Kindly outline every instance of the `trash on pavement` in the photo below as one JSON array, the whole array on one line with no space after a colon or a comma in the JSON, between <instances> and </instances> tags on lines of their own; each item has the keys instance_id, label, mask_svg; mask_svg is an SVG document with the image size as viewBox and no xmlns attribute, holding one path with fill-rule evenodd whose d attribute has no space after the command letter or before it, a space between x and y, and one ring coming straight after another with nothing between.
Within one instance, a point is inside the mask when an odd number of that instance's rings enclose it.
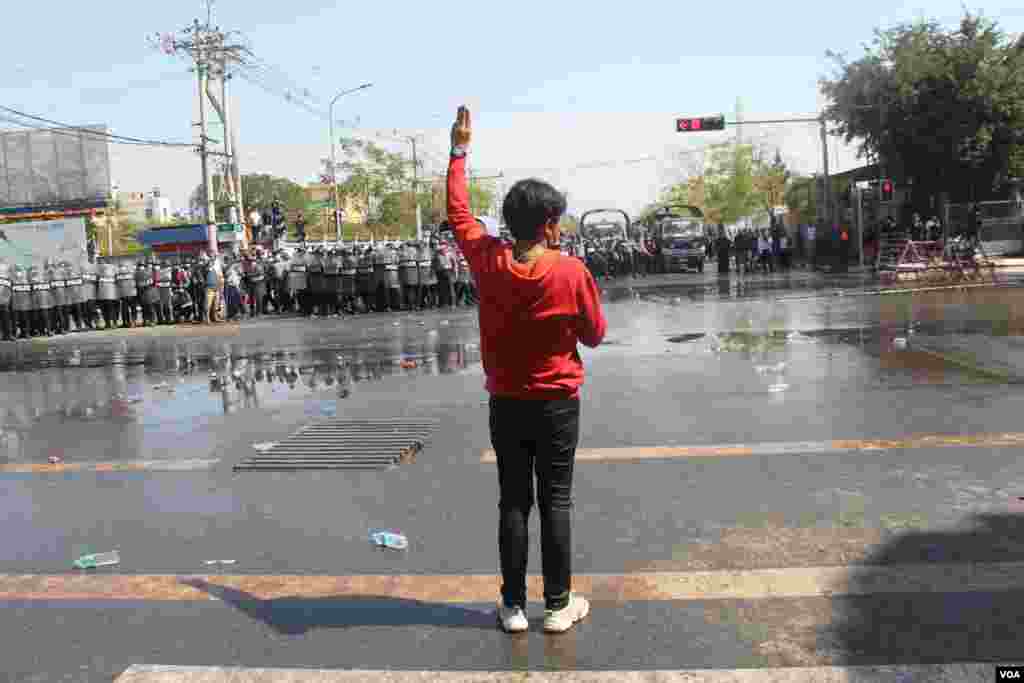
<instances>
[{"instance_id":1,"label":"trash on pavement","mask_svg":"<svg viewBox=\"0 0 1024 683\"><path fill-rule=\"evenodd\" d=\"M778 383L772 384L769 388L770 393L778 393L786 391L790 385L785 383Z\"/></svg>"},{"instance_id":2,"label":"trash on pavement","mask_svg":"<svg viewBox=\"0 0 1024 683\"><path fill-rule=\"evenodd\" d=\"M254 449L261 452L270 450L277 445L277 442L263 442L259 443L256 443L252 445Z\"/></svg>"},{"instance_id":3,"label":"trash on pavement","mask_svg":"<svg viewBox=\"0 0 1024 683\"><path fill-rule=\"evenodd\" d=\"M208 560L203 563L208 566L215 565L232 565L236 563L236 560Z\"/></svg>"},{"instance_id":4,"label":"trash on pavement","mask_svg":"<svg viewBox=\"0 0 1024 683\"><path fill-rule=\"evenodd\" d=\"M404 550L408 548L408 539L397 530L386 530L384 531L372 531L369 536L370 543L380 547L384 547L396 550Z\"/></svg>"},{"instance_id":5,"label":"trash on pavement","mask_svg":"<svg viewBox=\"0 0 1024 683\"><path fill-rule=\"evenodd\" d=\"M443 326L447 326L451 323L447 320L443 320L439 323Z\"/></svg>"},{"instance_id":6,"label":"trash on pavement","mask_svg":"<svg viewBox=\"0 0 1024 683\"><path fill-rule=\"evenodd\" d=\"M898 349L902 349L906 348L907 344L906 338L902 337L897 337L893 339L893 346Z\"/></svg>"},{"instance_id":7,"label":"trash on pavement","mask_svg":"<svg viewBox=\"0 0 1024 683\"><path fill-rule=\"evenodd\" d=\"M119 552L115 550L109 552L84 555L74 561L73 566L80 569L86 569L119 564L120 560Z\"/></svg>"},{"instance_id":8,"label":"trash on pavement","mask_svg":"<svg viewBox=\"0 0 1024 683\"><path fill-rule=\"evenodd\" d=\"M48 459L49 464L55 465L60 464L63 462L62 458L55 455L51 455Z\"/></svg>"}]
</instances>

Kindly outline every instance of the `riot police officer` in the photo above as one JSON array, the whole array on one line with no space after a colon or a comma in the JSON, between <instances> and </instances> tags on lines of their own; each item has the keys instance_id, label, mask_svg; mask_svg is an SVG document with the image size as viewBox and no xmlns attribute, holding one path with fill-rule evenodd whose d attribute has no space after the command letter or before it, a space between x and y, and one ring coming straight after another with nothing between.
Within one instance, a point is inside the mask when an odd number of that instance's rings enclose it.
<instances>
[{"instance_id":1,"label":"riot police officer","mask_svg":"<svg viewBox=\"0 0 1024 683\"><path fill-rule=\"evenodd\" d=\"M157 287L159 296L158 313L160 324L165 325L174 324L173 303L173 271L170 264L167 259L162 259L157 270Z\"/></svg>"},{"instance_id":2,"label":"riot police officer","mask_svg":"<svg viewBox=\"0 0 1024 683\"><path fill-rule=\"evenodd\" d=\"M110 329L115 326L120 303L117 280L118 271L116 265L105 260L100 260L100 265L98 269L99 282L98 293L98 300L101 304L105 323L105 329Z\"/></svg>"},{"instance_id":3,"label":"riot police officer","mask_svg":"<svg viewBox=\"0 0 1024 683\"><path fill-rule=\"evenodd\" d=\"M454 307L454 274L455 262L446 243L441 243L436 251L434 259L435 270L437 277L438 307Z\"/></svg>"},{"instance_id":4,"label":"riot police officer","mask_svg":"<svg viewBox=\"0 0 1024 683\"><path fill-rule=\"evenodd\" d=\"M140 260L136 265L136 269L134 275L137 295L143 311L143 324L148 327L153 325L156 313L154 302L155 293L151 270L146 262Z\"/></svg>"},{"instance_id":5,"label":"riot police officer","mask_svg":"<svg viewBox=\"0 0 1024 683\"><path fill-rule=\"evenodd\" d=\"M351 314L356 313L356 299L358 292L356 281L359 261L353 251L345 247L342 251L341 284L341 300L344 310Z\"/></svg>"},{"instance_id":6,"label":"riot police officer","mask_svg":"<svg viewBox=\"0 0 1024 683\"><path fill-rule=\"evenodd\" d=\"M407 311L419 308L416 296L419 283L418 258L417 250L411 242L407 242L402 246L399 267L400 280L403 290L404 307Z\"/></svg>"},{"instance_id":7,"label":"riot police officer","mask_svg":"<svg viewBox=\"0 0 1024 683\"><path fill-rule=\"evenodd\" d=\"M64 334L69 332L69 321L66 317L67 296L66 285L66 280L63 263L50 265L49 273L53 303L53 312L51 318L54 323L54 331L58 334Z\"/></svg>"},{"instance_id":8,"label":"riot police officer","mask_svg":"<svg viewBox=\"0 0 1024 683\"><path fill-rule=\"evenodd\" d=\"M135 322L135 300L137 295L133 270L127 262L122 262L118 268L116 277L117 287L117 292L121 302L121 308L122 326L130 328L134 326Z\"/></svg>"},{"instance_id":9,"label":"riot police officer","mask_svg":"<svg viewBox=\"0 0 1024 683\"><path fill-rule=\"evenodd\" d=\"M99 295L100 280L99 271L93 259L87 259L81 266L83 282L83 296L82 313L86 327L91 330L95 329L98 321L97 312L100 300Z\"/></svg>"},{"instance_id":10,"label":"riot police officer","mask_svg":"<svg viewBox=\"0 0 1024 683\"><path fill-rule=\"evenodd\" d=\"M16 325L19 329L19 338L27 338L31 334L33 323L31 319L33 309L31 287L28 271L21 264L15 264L12 280L12 307Z\"/></svg>"},{"instance_id":11,"label":"riot police officer","mask_svg":"<svg viewBox=\"0 0 1024 683\"><path fill-rule=\"evenodd\" d=\"M457 306L466 305L470 305L470 288L472 284L472 276L467 259L460 249L457 253L457 269L458 269L455 286L456 298L455 302Z\"/></svg>"},{"instance_id":12,"label":"riot police officer","mask_svg":"<svg viewBox=\"0 0 1024 683\"><path fill-rule=\"evenodd\" d=\"M75 323L76 331L81 331L85 329L85 323L83 311L83 306L85 299L86 287L81 267L73 261L67 263L66 274L68 278L68 308L69 316Z\"/></svg>"},{"instance_id":13,"label":"riot police officer","mask_svg":"<svg viewBox=\"0 0 1024 683\"><path fill-rule=\"evenodd\" d=\"M47 271L46 265L42 266L32 266L29 271L29 279L32 289L33 336L52 336L53 332L52 311L53 303L50 280Z\"/></svg>"},{"instance_id":14,"label":"riot police officer","mask_svg":"<svg viewBox=\"0 0 1024 683\"><path fill-rule=\"evenodd\" d=\"M250 313L250 317L257 317L264 312L264 302L266 295L266 275L261 255L258 251L256 256L246 258L245 263L246 279L250 296L252 301Z\"/></svg>"},{"instance_id":15,"label":"riot police officer","mask_svg":"<svg viewBox=\"0 0 1024 683\"><path fill-rule=\"evenodd\" d=\"M342 267L341 254L332 248L324 258L324 315L338 316L339 310L339 303L341 292L340 272Z\"/></svg>"},{"instance_id":16,"label":"riot police officer","mask_svg":"<svg viewBox=\"0 0 1024 683\"><path fill-rule=\"evenodd\" d=\"M310 302L309 309L313 316L324 315L323 304L323 300L325 291L324 286L324 265L322 255L319 248L308 254L307 262L307 266L309 297Z\"/></svg>"},{"instance_id":17,"label":"riot police officer","mask_svg":"<svg viewBox=\"0 0 1024 683\"><path fill-rule=\"evenodd\" d=\"M421 245L419 252L420 298L420 307L434 307L436 304L436 296L437 276L434 267L434 244L432 243Z\"/></svg>"},{"instance_id":18,"label":"riot police officer","mask_svg":"<svg viewBox=\"0 0 1024 683\"><path fill-rule=\"evenodd\" d=\"M11 304L12 302L12 273L9 264L0 258L0 334L4 341L12 341L12 335Z\"/></svg>"},{"instance_id":19,"label":"riot police officer","mask_svg":"<svg viewBox=\"0 0 1024 683\"><path fill-rule=\"evenodd\" d=\"M385 274L385 283L387 290L388 298L387 302L391 311L400 311L402 308L402 291L399 276L399 268L400 256L396 245L393 243L387 245L386 251Z\"/></svg>"},{"instance_id":20,"label":"riot police officer","mask_svg":"<svg viewBox=\"0 0 1024 683\"><path fill-rule=\"evenodd\" d=\"M361 302L360 308L368 312L374 309L373 305L374 289L374 266L372 248L367 246L359 256L358 263L357 276L358 298Z\"/></svg>"},{"instance_id":21,"label":"riot police officer","mask_svg":"<svg viewBox=\"0 0 1024 683\"><path fill-rule=\"evenodd\" d=\"M282 313L291 309L292 304L289 295L289 289L288 285L289 275L289 264L288 260L284 254L280 252L276 254L273 264L274 282L273 288L275 309L277 313Z\"/></svg>"},{"instance_id":22,"label":"riot police officer","mask_svg":"<svg viewBox=\"0 0 1024 683\"><path fill-rule=\"evenodd\" d=\"M373 297L375 310L383 312L388 310L387 266L389 261L388 251L384 243L379 243L374 249L372 254L373 272Z\"/></svg>"},{"instance_id":23,"label":"riot police officer","mask_svg":"<svg viewBox=\"0 0 1024 683\"><path fill-rule=\"evenodd\" d=\"M298 250L291 259L289 266L288 288L289 294L289 299L298 303L301 311L305 314L308 299L306 290L308 286L307 264L305 259L305 255L302 250Z\"/></svg>"}]
</instances>

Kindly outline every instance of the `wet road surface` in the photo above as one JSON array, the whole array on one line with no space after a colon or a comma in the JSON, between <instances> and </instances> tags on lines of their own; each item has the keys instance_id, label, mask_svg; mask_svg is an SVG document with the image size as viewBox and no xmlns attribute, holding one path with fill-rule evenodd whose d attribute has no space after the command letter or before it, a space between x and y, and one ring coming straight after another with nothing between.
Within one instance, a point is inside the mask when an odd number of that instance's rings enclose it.
<instances>
[{"instance_id":1,"label":"wet road surface","mask_svg":"<svg viewBox=\"0 0 1024 683\"><path fill-rule=\"evenodd\" d=\"M1023 392L1014 377L934 352L946 337L1015 340L1024 328L1024 289L1009 287L877 295L856 276L828 278L798 273L724 281L708 276L607 286L608 339L599 349L581 349L588 371L575 487L574 568L577 589L593 598L593 614L575 630L558 638L540 634L539 583L531 587L531 633L511 638L495 630L497 488L488 435L475 310L317 320L271 318L235 325L98 333L0 346L0 503L5 531L0 557L5 673L16 681L258 680L258 667L300 668L310 680L371 680L385 669L428 672L420 680L443 680L444 672L519 671L700 671L688 680L747 680L740 669L792 678L748 680L844 680L853 670L871 680L992 680L993 663L1019 657L1024 560ZM279 439L324 416L436 418L437 430L415 461L384 472L233 473L232 465L254 453L253 445ZM373 528L398 528L411 540L406 552L376 550L365 539ZM119 548L121 564L84 573L69 568L75 556ZM538 523L533 517L531 571L539 572ZM350 679L311 670L358 670Z\"/></svg>"}]
</instances>

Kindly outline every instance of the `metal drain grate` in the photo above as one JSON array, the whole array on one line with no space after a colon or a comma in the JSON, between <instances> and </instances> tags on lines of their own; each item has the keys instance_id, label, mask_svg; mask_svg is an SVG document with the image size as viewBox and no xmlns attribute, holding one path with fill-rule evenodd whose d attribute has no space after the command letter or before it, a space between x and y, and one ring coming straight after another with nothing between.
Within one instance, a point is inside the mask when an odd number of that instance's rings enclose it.
<instances>
[{"instance_id":1,"label":"metal drain grate","mask_svg":"<svg viewBox=\"0 0 1024 683\"><path fill-rule=\"evenodd\" d=\"M423 447L436 427L437 421L426 419L382 419L346 420L333 418L317 421L307 425L261 454L248 458L233 466L235 471L359 470L374 470L389 469L401 463L411 462Z\"/></svg>"}]
</instances>

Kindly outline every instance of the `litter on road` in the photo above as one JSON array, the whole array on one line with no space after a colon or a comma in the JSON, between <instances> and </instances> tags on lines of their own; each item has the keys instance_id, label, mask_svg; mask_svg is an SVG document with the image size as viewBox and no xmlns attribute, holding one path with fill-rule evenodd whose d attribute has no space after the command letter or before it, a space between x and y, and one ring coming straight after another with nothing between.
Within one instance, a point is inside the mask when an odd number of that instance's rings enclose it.
<instances>
[{"instance_id":1,"label":"litter on road","mask_svg":"<svg viewBox=\"0 0 1024 683\"><path fill-rule=\"evenodd\" d=\"M203 563L208 566L215 565L232 565L236 563L236 560L208 560Z\"/></svg>"},{"instance_id":2,"label":"litter on road","mask_svg":"<svg viewBox=\"0 0 1024 683\"><path fill-rule=\"evenodd\" d=\"M74 561L73 566L80 569L86 569L119 564L120 560L119 552L115 550L109 552L84 555Z\"/></svg>"},{"instance_id":3,"label":"litter on road","mask_svg":"<svg viewBox=\"0 0 1024 683\"><path fill-rule=\"evenodd\" d=\"M790 385L785 383L778 383L772 384L769 388L770 393L778 393L786 391Z\"/></svg>"},{"instance_id":4,"label":"litter on road","mask_svg":"<svg viewBox=\"0 0 1024 683\"><path fill-rule=\"evenodd\" d=\"M278 445L277 442L263 442L259 443L252 444L253 449L262 452L267 451Z\"/></svg>"},{"instance_id":5,"label":"litter on road","mask_svg":"<svg viewBox=\"0 0 1024 683\"><path fill-rule=\"evenodd\" d=\"M388 548L396 550L404 550L408 548L408 539L398 531L390 530L392 531L372 531L369 536L370 543L380 547Z\"/></svg>"}]
</instances>

